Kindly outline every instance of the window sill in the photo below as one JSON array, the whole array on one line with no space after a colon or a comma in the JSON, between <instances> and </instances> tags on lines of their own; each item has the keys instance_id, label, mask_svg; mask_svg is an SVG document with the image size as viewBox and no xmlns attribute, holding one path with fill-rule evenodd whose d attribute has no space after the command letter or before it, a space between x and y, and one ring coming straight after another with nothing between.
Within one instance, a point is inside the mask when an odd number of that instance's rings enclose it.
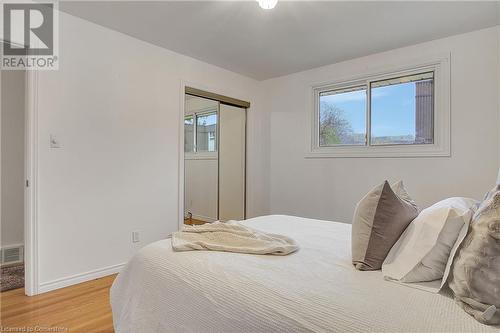
<instances>
[{"instance_id":1,"label":"window sill","mask_svg":"<svg viewBox=\"0 0 500 333\"><path fill-rule=\"evenodd\" d=\"M185 153L185 160L217 160L217 152L204 152L202 153Z\"/></svg>"},{"instance_id":2,"label":"window sill","mask_svg":"<svg viewBox=\"0 0 500 333\"><path fill-rule=\"evenodd\" d=\"M425 145L408 145L372 146L351 146L325 147L312 149L305 154L305 158L401 158L424 157L451 157L451 150L449 146L442 146L435 144L427 144Z\"/></svg>"}]
</instances>

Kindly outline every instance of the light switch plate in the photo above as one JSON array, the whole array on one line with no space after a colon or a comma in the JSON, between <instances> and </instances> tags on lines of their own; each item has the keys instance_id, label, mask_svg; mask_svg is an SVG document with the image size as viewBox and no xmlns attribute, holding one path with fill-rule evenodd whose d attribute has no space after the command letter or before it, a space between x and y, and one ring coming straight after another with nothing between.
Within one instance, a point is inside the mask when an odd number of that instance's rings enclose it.
<instances>
[{"instance_id":1,"label":"light switch plate","mask_svg":"<svg viewBox=\"0 0 500 333\"><path fill-rule=\"evenodd\" d=\"M137 243L140 242L139 231L133 231L132 234L132 241L133 243Z\"/></svg>"}]
</instances>

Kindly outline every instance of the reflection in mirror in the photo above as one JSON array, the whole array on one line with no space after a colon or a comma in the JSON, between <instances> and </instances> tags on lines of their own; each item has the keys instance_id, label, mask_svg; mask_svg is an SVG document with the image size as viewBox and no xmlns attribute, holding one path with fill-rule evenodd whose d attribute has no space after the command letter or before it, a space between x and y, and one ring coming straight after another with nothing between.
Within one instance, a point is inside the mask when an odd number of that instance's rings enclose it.
<instances>
[{"instance_id":1,"label":"reflection in mirror","mask_svg":"<svg viewBox=\"0 0 500 333\"><path fill-rule=\"evenodd\" d=\"M197 125L196 142L197 152L216 152L216 139L217 117L217 111L206 113L196 115Z\"/></svg>"},{"instance_id":2,"label":"reflection in mirror","mask_svg":"<svg viewBox=\"0 0 500 333\"><path fill-rule=\"evenodd\" d=\"M185 223L192 224L202 224L208 222L212 222L218 220L218 158L217 147L219 102L185 94L185 101L184 130L185 169L184 188L185 189L184 212Z\"/></svg>"},{"instance_id":3,"label":"reflection in mirror","mask_svg":"<svg viewBox=\"0 0 500 333\"><path fill-rule=\"evenodd\" d=\"M214 100L186 94L185 98L184 133L184 224L202 224L216 221L241 220L245 219L245 191L246 135L246 109L221 103Z\"/></svg>"},{"instance_id":4,"label":"reflection in mirror","mask_svg":"<svg viewBox=\"0 0 500 333\"><path fill-rule=\"evenodd\" d=\"M190 153L194 152L194 116L192 115L187 115L189 116L185 116L184 123L185 138L185 142L184 149L186 153Z\"/></svg>"}]
</instances>

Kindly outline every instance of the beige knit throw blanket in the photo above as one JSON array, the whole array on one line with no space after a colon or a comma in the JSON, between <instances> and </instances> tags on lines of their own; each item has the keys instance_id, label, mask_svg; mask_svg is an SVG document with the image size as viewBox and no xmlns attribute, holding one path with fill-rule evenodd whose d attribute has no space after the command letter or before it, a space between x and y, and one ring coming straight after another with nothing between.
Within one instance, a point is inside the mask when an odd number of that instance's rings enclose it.
<instances>
[{"instance_id":1,"label":"beige knit throw blanket","mask_svg":"<svg viewBox=\"0 0 500 333\"><path fill-rule=\"evenodd\" d=\"M222 222L217 221L213 223L208 223L201 225L185 225L181 231L172 233L172 247L176 251L206 250L256 254L287 255L296 251L299 249L298 244L291 238L281 235L266 233L248 227L236 221Z\"/></svg>"}]
</instances>

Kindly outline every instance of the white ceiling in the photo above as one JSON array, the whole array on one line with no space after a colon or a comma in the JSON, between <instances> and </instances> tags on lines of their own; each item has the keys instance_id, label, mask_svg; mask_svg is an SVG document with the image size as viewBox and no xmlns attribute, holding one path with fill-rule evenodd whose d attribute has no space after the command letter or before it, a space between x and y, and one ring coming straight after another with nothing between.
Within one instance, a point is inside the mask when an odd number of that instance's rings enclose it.
<instances>
[{"instance_id":1,"label":"white ceiling","mask_svg":"<svg viewBox=\"0 0 500 333\"><path fill-rule=\"evenodd\" d=\"M273 10L262 10L255 1L185 2L148 2L144 1L130 2L72 2L59 2L61 10L165 48L259 80L271 78L374 53L492 26L499 24L500 2L325 2L303 1L286 2L281 0Z\"/></svg>"}]
</instances>

